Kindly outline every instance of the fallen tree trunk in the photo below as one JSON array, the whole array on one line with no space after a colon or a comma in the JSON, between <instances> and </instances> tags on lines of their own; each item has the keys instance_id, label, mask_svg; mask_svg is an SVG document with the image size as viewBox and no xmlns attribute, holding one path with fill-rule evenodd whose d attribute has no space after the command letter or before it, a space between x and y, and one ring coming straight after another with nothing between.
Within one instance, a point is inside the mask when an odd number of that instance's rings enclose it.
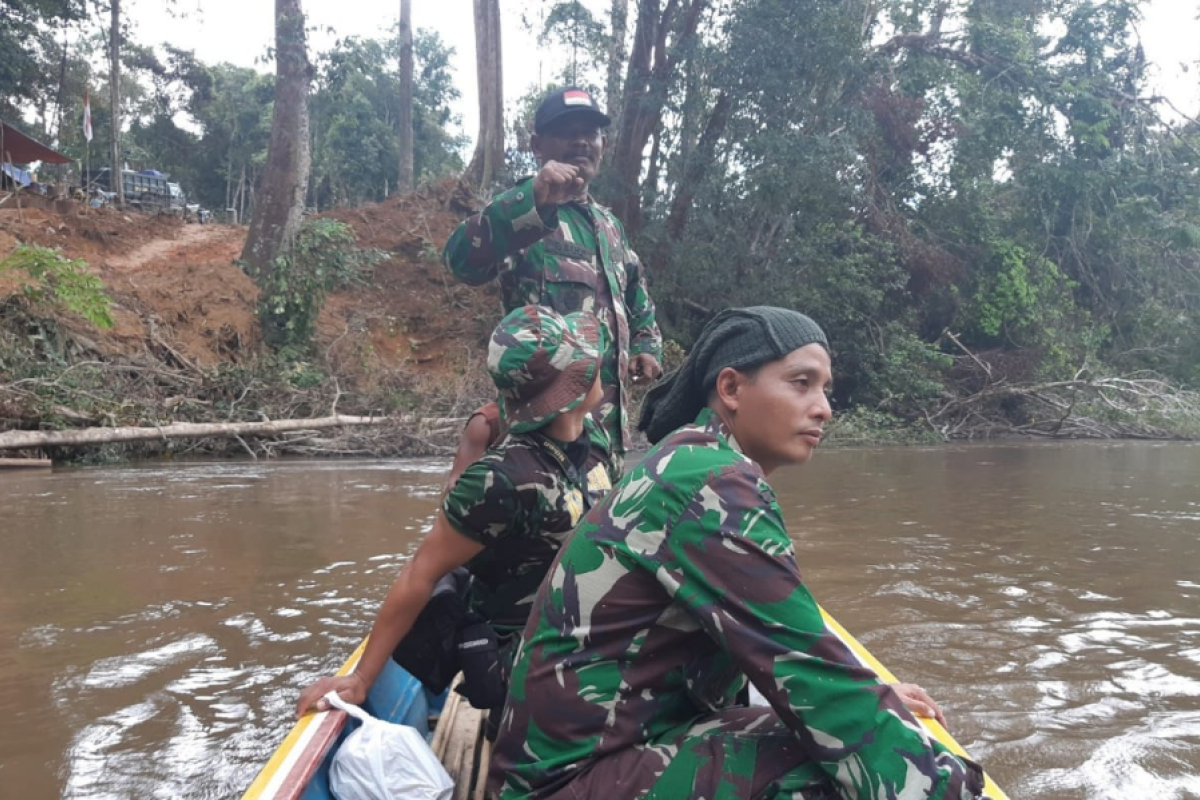
<instances>
[{"instance_id":1,"label":"fallen tree trunk","mask_svg":"<svg viewBox=\"0 0 1200 800\"><path fill-rule=\"evenodd\" d=\"M52 466L51 459L35 458L0 458L0 469L11 468L47 468Z\"/></svg>"},{"instance_id":2,"label":"fallen tree trunk","mask_svg":"<svg viewBox=\"0 0 1200 800\"><path fill-rule=\"evenodd\" d=\"M462 422L457 418L440 418L436 419L334 415L315 419L291 419L271 421L214 423L175 423L153 427L104 427L54 431L34 431L16 430L0 433L0 450L174 439L276 435L288 432L314 430L343 427L381 425L386 423L405 422L426 425L443 425Z\"/></svg>"}]
</instances>

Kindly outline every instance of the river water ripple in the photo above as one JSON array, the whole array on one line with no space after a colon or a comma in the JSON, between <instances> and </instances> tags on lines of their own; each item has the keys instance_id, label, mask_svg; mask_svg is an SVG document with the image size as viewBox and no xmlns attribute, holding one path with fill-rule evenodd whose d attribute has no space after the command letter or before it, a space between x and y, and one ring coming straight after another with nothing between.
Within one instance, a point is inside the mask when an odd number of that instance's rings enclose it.
<instances>
[{"instance_id":1,"label":"river water ripple","mask_svg":"<svg viewBox=\"0 0 1200 800\"><path fill-rule=\"evenodd\" d=\"M444 461L219 463L0 473L0 719L0 798L237 798L289 727L298 687L339 665L362 637L378 603L432 518L444 474ZM1200 799L1200 445L1121 442L830 451L774 480L804 574L816 597L901 678L921 683L945 707L954 733L1016 800Z\"/></svg>"}]
</instances>

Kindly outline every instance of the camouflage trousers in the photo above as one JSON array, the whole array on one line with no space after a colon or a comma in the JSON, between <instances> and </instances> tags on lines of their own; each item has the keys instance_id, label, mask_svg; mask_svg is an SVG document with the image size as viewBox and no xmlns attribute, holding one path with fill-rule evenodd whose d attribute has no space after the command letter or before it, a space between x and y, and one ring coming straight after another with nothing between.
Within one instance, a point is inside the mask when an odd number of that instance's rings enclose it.
<instances>
[{"instance_id":1,"label":"camouflage trousers","mask_svg":"<svg viewBox=\"0 0 1200 800\"><path fill-rule=\"evenodd\" d=\"M796 737L778 718L773 709L737 707L706 715L644 744L608 755L547 800L610 800L614 798L648 800L833 800L839 797L825 773L804 755Z\"/></svg>"}]
</instances>

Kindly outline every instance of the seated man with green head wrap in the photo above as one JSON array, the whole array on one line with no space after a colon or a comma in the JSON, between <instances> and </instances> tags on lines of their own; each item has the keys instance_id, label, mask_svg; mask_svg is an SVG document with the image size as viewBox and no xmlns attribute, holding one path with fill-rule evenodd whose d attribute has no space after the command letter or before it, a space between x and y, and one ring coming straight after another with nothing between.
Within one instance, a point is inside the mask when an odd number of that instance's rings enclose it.
<instances>
[{"instance_id":1,"label":"seated man with green head wrap","mask_svg":"<svg viewBox=\"0 0 1200 800\"><path fill-rule=\"evenodd\" d=\"M707 325L682 368L649 394L640 424L655 447L582 522L539 588L513 672L489 775L502 800L654 798L860 800L981 797L984 776L978 764L957 757L927 735L911 714L941 715L918 687L884 685L828 629L802 578L768 475L779 467L808 461L832 412L826 396L832 380L827 338L817 324L801 313L760 306L721 312ZM770 707L739 707L734 700L748 677Z\"/></svg>"}]
</instances>

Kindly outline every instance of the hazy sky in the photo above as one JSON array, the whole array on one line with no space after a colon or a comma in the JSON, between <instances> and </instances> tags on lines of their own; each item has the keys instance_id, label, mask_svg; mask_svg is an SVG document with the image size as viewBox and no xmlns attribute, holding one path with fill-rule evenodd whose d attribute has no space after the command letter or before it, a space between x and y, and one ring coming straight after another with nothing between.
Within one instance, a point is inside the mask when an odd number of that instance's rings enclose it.
<instances>
[{"instance_id":1,"label":"hazy sky","mask_svg":"<svg viewBox=\"0 0 1200 800\"><path fill-rule=\"evenodd\" d=\"M170 8L164 0L134 0L127 5L136 24L138 41L149 44L166 40L183 49L193 49L204 63L228 62L273 71L273 64L257 63L273 40L273 0L177 0ZM1200 0L1150 0L1144 4L1145 18L1140 30L1148 57L1155 63L1155 90L1170 97L1177 107L1192 117L1200 116ZM456 110L462 114L465 132L473 139L477 125L472 0L413 0L413 27L438 30L444 41L456 49L454 81L464 96ZM309 44L313 51L325 50L336 38L352 35L374 38L386 34L398 21L399 0L303 0L310 24L318 29ZM530 86L538 83L543 68L535 40L523 30L519 17L532 6L530 0L501 0L505 92L509 100L525 93ZM587 4L603 13L608 1L587 0Z\"/></svg>"}]
</instances>

